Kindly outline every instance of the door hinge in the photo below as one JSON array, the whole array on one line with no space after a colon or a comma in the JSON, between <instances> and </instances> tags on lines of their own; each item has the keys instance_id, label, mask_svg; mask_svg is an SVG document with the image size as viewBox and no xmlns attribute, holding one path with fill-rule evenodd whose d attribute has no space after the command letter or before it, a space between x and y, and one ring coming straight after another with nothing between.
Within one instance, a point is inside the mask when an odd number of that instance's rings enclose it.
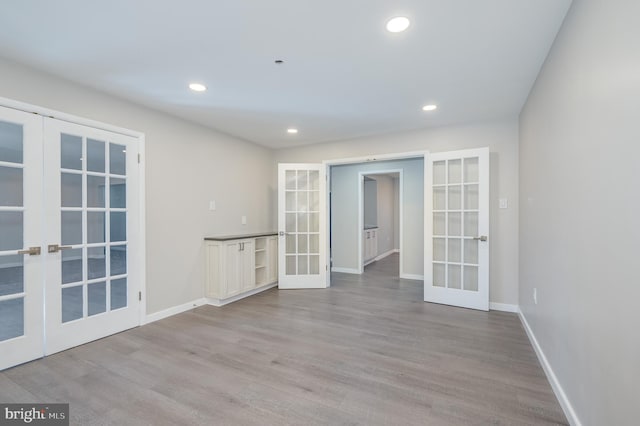
<instances>
[{"instance_id":1,"label":"door hinge","mask_svg":"<svg viewBox=\"0 0 640 426\"><path fill-rule=\"evenodd\" d=\"M140 290L139 295L139 301L143 300L142 299L142 294Z\"/></svg>"},{"instance_id":2,"label":"door hinge","mask_svg":"<svg viewBox=\"0 0 640 426\"><path fill-rule=\"evenodd\" d=\"M138 158L138 162L140 165L141 161L141 154L138 153L137 160Z\"/></svg>"}]
</instances>

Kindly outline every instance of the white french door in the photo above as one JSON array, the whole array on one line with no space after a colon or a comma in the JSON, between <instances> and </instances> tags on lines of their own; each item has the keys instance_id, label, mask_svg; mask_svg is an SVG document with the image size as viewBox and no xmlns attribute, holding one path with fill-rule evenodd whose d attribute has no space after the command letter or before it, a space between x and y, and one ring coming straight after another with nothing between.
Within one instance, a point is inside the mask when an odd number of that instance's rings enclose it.
<instances>
[{"instance_id":1,"label":"white french door","mask_svg":"<svg viewBox=\"0 0 640 426\"><path fill-rule=\"evenodd\" d=\"M121 331L139 324L139 262L134 256L139 251L138 196L137 138L0 107L0 370L24 362Z\"/></svg>"},{"instance_id":2,"label":"white french door","mask_svg":"<svg viewBox=\"0 0 640 426\"><path fill-rule=\"evenodd\" d=\"M45 221L47 250L46 263L46 354L50 354L139 325L139 283L137 262L131 260L139 248L138 226L137 138L52 119L45 118L45 201L47 214Z\"/></svg>"},{"instance_id":3,"label":"white french door","mask_svg":"<svg viewBox=\"0 0 640 426\"><path fill-rule=\"evenodd\" d=\"M42 238L42 118L28 113L0 107L0 370L42 356L43 352L43 269L41 252Z\"/></svg>"},{"instance_id":4,"label":"white french door","mask_svg":"<svg viewBox=\"0 0 640 426\"><path fill-rule=\"evenodd\" d=\"M424 301L482 310L489 310L489 148L474 149L430 154L425 159L425 200L432 200L432 214L425 214L425 264Z\"/></svg>"},{"instance_id":5,"label":"white french door","mask_svg":"<svg viewBox=\"0 0 640 426\"><path fill-rule=\"evenodd\" d=\"M325 168L320 164L279 164L278 192L279 266L279 280L278 285L280 289L327 288L327 284L326 209L326 187Z\"/></svg>"}]
</instances>

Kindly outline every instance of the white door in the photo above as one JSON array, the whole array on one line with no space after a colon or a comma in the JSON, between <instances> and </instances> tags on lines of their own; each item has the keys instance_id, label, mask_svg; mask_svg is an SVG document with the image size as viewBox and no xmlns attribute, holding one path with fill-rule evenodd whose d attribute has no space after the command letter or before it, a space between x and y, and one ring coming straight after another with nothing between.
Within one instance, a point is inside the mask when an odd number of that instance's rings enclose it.
<instances>
[{"instance_id":1,"label":"white door","mask_svg":"<svg viewBox=\"0 0 640 426\"><path fill-rule=\"evenodd\" d=\"M138 213L138 139L128 136L61 121L45 118L45 173L46 285L46 354L50 354L139 325L139 267L142 263L136 256L140 245Z\"/></svg>"},{"instance_id":2,"label":"white door","mask_svg":"<svg viewBox=\"0 0 640 426\"><path fill-rule=\"evenodd\" d=\"M325 167L320 164L279 164L278 195L278 224L279 228L278 261L279 281L278 285L280 289L315 288L327 288L326 235L326 188Z\"/></svg>"},{"instance_id":3,"label":"white door","mask_svg":"<svg viewBox=\"0 0 640 426\"><path fill-rule=\"evenodd\" d=\"M43 284L42 251L42 118L36 115L0 107L0 370L41 357L43 353ZM33 255L24 254L31 246Z\"/></svg>"},{"instance_id":4,"label":"white door","mask_svg":"<svg viewBox=\"0 0 640 426\"><path fill-rule=\"evenodd\" d=\"M489 310L489 148L476 149L430 154L425 159L425 200L432 200L432 215L425 214L425 266L424 301L482 310Z\"/></svg>"}]
</instances>

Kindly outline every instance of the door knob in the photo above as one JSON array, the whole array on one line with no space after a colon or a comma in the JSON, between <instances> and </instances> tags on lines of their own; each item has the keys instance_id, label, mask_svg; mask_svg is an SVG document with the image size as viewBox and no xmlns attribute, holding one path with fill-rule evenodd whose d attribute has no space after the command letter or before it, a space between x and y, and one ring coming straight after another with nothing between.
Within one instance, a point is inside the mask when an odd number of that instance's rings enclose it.
<instances>
[{"instance_id":1,"label":"door knob","mask_svg":"<svg viewBox=\"0 0 640 426\"><path fill-rule=\"evenodd\" d=\"M63 250L72 249L72 246L61 246L57 244L51 244L53 245L48 245L48 253L56 253Z\"/></svg>"},{"instance_id":2,"label":"door knob","mask_svg":"<svg viewBox=\"0 0 640 426\"><path fill-rule=\"evenodd\" d=\"M473 240L477 240L480 241L485 242L489 239L488 238L487 236L480 236L478 237L473 237Z\"/></svg>"},{"instance_id":3,"label":"door knob","mask_svg":"<svg viewBox=\"0 0 640 426\"><path fill-rule=\"evenodd\" d=\"M38 255L42 254L41 253L41 247L39 246L35 247L29 247L28 249L20 250L16 253L21 254L27 254L31 256Z\"/></svg>"}]
</instances>

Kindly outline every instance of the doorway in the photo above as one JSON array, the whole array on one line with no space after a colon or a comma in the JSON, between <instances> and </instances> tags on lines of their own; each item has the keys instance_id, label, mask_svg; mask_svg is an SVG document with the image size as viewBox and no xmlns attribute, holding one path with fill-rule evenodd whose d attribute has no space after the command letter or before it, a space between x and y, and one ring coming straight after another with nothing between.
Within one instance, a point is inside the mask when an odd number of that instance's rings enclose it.
<instances>
[{"instance_id":1,"label":"doorway","mask_svg":"<svg viewBox=\"0 0 640 426\"><path fill-rule=\"evenodd\" d=\"M398 277L402 268L402 254L400 249L402 245L403 223L403 169L390 169L360 172L358 176L359 184L359 224L358 228L359 234L359 265L360 273L364 272L365 267L390 255L399 254L400 259L396 273Z\"/></svg>"},{"instance_id":2,"label":"doorway","mask_svg":"<svg viewBox=\"0 0 640 426\"><path fill-rule=\"evenodd\" d=\"M0 355L0 370L100 338L139 325L140 320L142 263L139 257L142 247L139 214L142 200L139 189L140 172L138 166L139 138L8 108L0 107Z\"/></svg>"}]
</instances>

